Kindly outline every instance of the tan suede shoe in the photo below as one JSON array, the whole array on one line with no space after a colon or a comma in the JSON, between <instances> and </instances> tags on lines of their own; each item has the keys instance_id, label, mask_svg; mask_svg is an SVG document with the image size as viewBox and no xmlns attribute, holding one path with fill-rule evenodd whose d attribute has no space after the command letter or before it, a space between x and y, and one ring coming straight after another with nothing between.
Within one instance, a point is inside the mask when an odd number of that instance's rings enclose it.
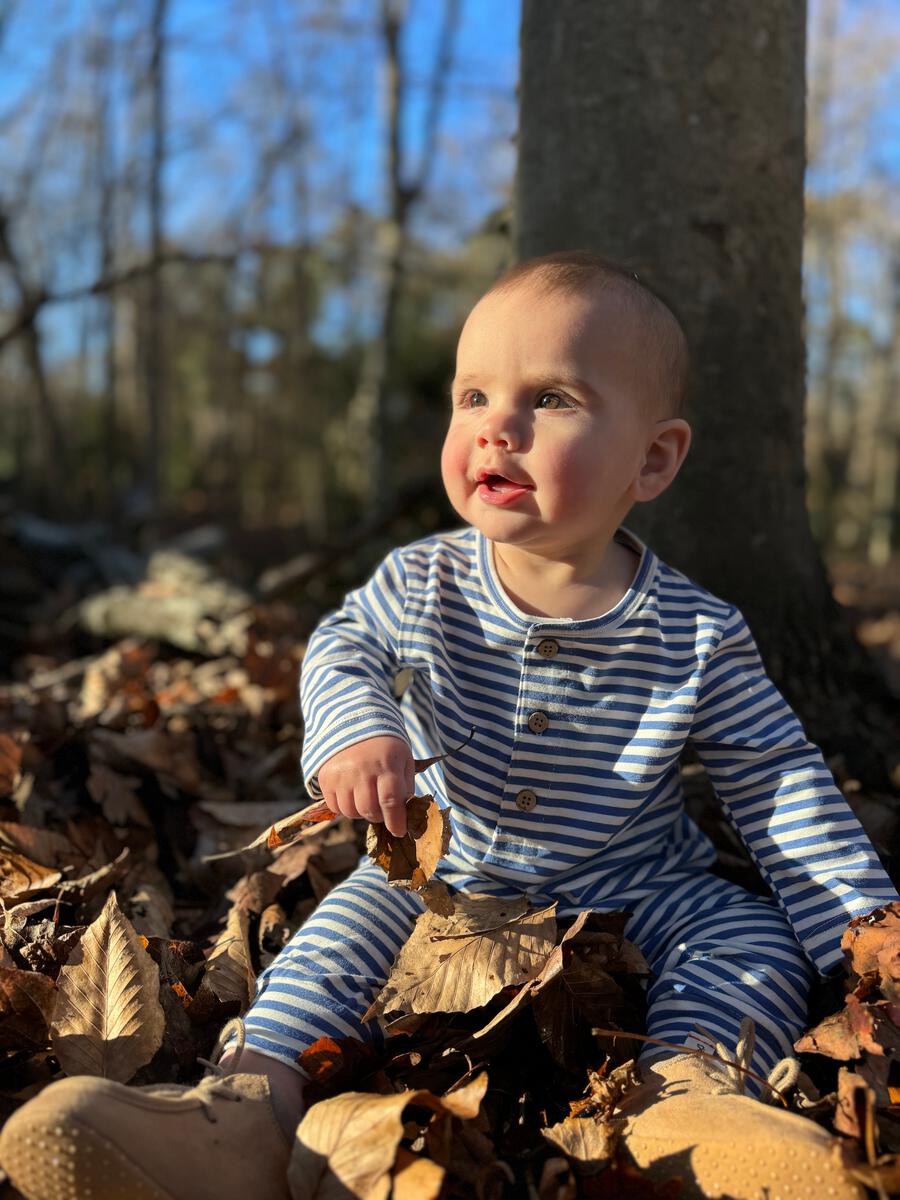
<instances>
[{"instance_id":1,"label":"tan suede shoe","mask_svg":"<svg viewBox=\"0 0 900 1200\"><path fill-rule=\"evenodd\" d=\"M719 1067L714 1061L689 1054L677 1054L642 1068L643 1084L625 1096L615 1115L627 1118L623 1136L625 1150L648 1177L659 1183L679 1176L684 1184L678 1200L827 1200L866 1200L867 1192L846 1173L849 1153L843 1140L832 1136L810 1119L740 1094L739 1073ZM752 1021L748 1017L749 1035L736 1061L749 1061L752 1045ZM773 1083L784 1074L781 1063L769 1077Z\"/></svg>"},{"instance_id":2,"label":"tan suede shoe","mask_svg":"<svg viewBox=\"0 0 900 1200\"><path fill-rule=\"evenodd\" d=\"M274 1114L265 1075L226 1073L213 1062L208 1062L209 1072L196 1086L156 1085L133 1087L89 1076L70 1077L50 1085L14 1113L0 1132L0 1165L27 1200L246 1200L288 1200L287 1169L290 1147ZM236 1027L242 1047L243 1024L237 1019L224 1026L213 1059Z\"/></svg>"}]
</instances>

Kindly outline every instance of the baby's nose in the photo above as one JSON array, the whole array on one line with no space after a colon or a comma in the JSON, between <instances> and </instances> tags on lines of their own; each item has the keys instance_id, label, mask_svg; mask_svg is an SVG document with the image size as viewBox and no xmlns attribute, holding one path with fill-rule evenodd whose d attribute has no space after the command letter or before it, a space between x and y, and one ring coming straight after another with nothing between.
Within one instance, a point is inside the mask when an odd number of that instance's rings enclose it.
<instances>
[{"instance_id":1,"label":"baby's nose","mask_svg":"<svg viewBox=\"0 0 900 1200\"><path fill-rule=\"evenodd\" d=\"M477 433L477 441L480 448L484 448L490 445L497 445L508 449L521 442L521 434L518 430L515 417L497 412L487 414Z\"/></svg>"}]
</instances>

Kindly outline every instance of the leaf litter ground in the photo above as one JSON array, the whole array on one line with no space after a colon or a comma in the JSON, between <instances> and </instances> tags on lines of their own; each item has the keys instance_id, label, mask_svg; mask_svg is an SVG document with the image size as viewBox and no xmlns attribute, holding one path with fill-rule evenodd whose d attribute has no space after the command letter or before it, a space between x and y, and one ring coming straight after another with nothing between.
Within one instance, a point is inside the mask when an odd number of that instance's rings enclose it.
<instances>
[{"instance_id":1,"label":"leaf litter ground","mask_svg":"<svg viewBox=\"0 0 900 1200\"><path fill-rule=\"evenodd\" d=\"M418 891L427 906L367 1017L383 1032L383 1048L350 1039L321 1039L303 1057L312 1102L292 1165L296 1196L537 1198L678 1197L680 1183L653 1184L628 1165L615 1103L634 1083L633 1061L645 1035L646 962L624 936L627 913L583 914L566 922L522 902L451 895L433 874L450 837L447 816L428 796L411 800L406 838L332 818L322 805L306 805L294 779L301 735L295 700L302 649L288 609L257 606L223 629L213 657L179 655L158 643L126 638L99 655L71 663L35 662L24 679L0 690L0 1102L3 1118L58 1077L87 1072L126 1083L195 1082L223 1023L250 1005L256 978L335 884L350 874L364 845L394 887ZM859 1144L861 1180L883 1194L900 1189L900 1086L892 1061L900 1047L900 905L851 921L843 938L846 970L842 993L797 1045L805 1071L785 1104Z\"/></svg>"}]
</instances>

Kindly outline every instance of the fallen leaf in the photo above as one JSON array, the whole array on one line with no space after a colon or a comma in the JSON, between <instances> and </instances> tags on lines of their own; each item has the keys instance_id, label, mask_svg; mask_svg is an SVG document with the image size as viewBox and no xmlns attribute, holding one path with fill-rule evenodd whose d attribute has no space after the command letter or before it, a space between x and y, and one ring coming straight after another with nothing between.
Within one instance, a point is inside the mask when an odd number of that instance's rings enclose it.
<instances>
[{"instance_id":1,"label":"fallen leaf","mask_svg":"<svg viewBox=\"0 0 900 1200\"><path fill-rule=\"evenodd\" d=\"M99 1076L125 1083L152 1058L162 1043L165 1019L159 1000L159 971L117 903L115 892L111 892L100 915L88 928L58 977L58 1000L51 1027L53 1049L63 1070L70 1076L81 1074Z\"/></svg>"},{"instance_id":2,"label":"fallen leaf","mask_svg":"<svg viewBox=\"0 0 900 1200\"><path fill-rule=\"evenodd\" d=\"M126 768L136 765L169 781L176 787L189 794L217 800L231 800L230 794L206 776L197 758L195 738L191 732L176 733L160 726L146 729L130 730L121 733L101 728L93 729L89 736L92 762L101 759L112 765L122 765Z\"/></svg>"},{"instance_id":3,"label":"fallen leaf","mask_svg":"<svg viewBox=\"0 0 900 1200\"><path fill-rule=\"evenodd\" d=\"M59 870L75 865L82 858L72 843L66 836L57 832L12 822L0 821L0 845L24 856L34 862L50 868Z\"/></svg>"},{"instance_id":4,"label":"fallen leaf","mask_svg":"<svg viewBox=\"0 0 900 1200\"><path fill-rule=\"evenodd\" d=\"M572 924L566 931L560 943L551 951L538 974L531 980L486 1024L471 1035L473 1039L482 1038L512 1017L532 996L556 977L563 968L565 947L568 942L577 937L590 915L589 910L578 914Z\"/></svg>"},{"instance_id":5,"label":"fallen leaf","mask_svg":"<svg viewBox=\"0 0 900 1200\"><path fill-rule=\"evenodd\" d=\"M216 940L214 947L207 960L207 967L195 1000L199 1010L190 1014L196 1018L204 1007L204 994L212 996L221 1005L238 1007L237 1015L242 1015L249 1006L255 984L255 974L251 960L249 940L249 911L234 904L229 912L225 928Z\"/></svg>"},{"instance_id":6,"label":"fallen leaf","mask_svg":"<svg viewBox=\"0 0 900 1200\"><path fill-rule=\"evenodd\" d=\"M448 852L451 834L449 809L441 809L431 795L410 797L406 805L408 833L402 837L395 837L384 824L370 824L367 831L366 849L370 857L386 872L389 885L415 891L426 886L441 859Z\"/></svg>"},{"instance_id":7,"label":"fallen leaf","mask_svg":"<svg viewBox=\"0 0 900 1200\"><path fill-rule=\"evenodd\" d=\"M0 1039L5 1050L22 1049L32 1051L44 1049L49 1043L49 1028L57 998L57 989L52 980L36 972L0 967Z\"/></svg>"},{"instance_id":8,"label":"fallen leaf","mask_svg":"<svg viewBox=\"0 0 900 1200\"><path fill-rule=\"evenodd\" d=\"M0 733L0 797L9 796L14 790L20 775L22 756L22 745L9 734Z\"/></svg>"},{"instance_id":9,"label":"fallen leaf","mask_svg":"<svg viewBox=\"0 0 900 1200\"><path fill-rule=\"evenodd\" d=\"M314 1104L307 1112L297 1130L288 1170L288 1180L293 1200L387 1200L392 1191L392 1171L405 1130L402 1115L410 1105L429 1108L436 1113L448 1113L465 1119L476 1114L487 1085L487 1075L481 1075L463 1092L440 1097L424 1089L383 1096L350 1092ZM427 1187L435 1177L433 1172L425 1172Z\"/></svg>"},{"instance_id":10,"label":"fallen leaf","mask_svg":"<svg viewBox=\"0 0 900 1200\"><path fill-rule=\"evenodd\" d=\"M107 820L114 826L138 825L148 828L152 828L152 823L142 802L136 793L141 781L135 776L126 776L97 761L91 767L86 786L91 796L100 807Z\"/></svg>"},{"instance_id":11,"label":"fallen leaf","mask_svg":"<svg viewBox=\"0 0 900 1200\"><path fill-rule=\"evenodd\" d=\"M879 972L879 956L889 943L897 944L900 939L900 900L850 920L841 938L841 947L845 954L845 964L859 977L871 972Z\"/></svg>"},{"instance_id":12,"label":"fallen leaf","mask_svg":"<svg viewBox=\"0 0 900 1200\"><path fill-rule=\"evenodd\" d=\"M132 856L130 848L126 845L113 861L104 864L93 871L77 879L63 881L59 884L58 893L60 898L70 903L82 903L122 880L128 873L132 866Z\"/></svg>"},{"instance_id":13,"label":"fallen leaf","mask_svg":"<svg viewBox=\"0 0 900 1200\"><path fill-rule=\"evenodd\" d=\"M259 829L266 828L289 817L292 810L291 803L283 800L257 801L218 801L208 800L199 802L197 807L213 817L220 823L246 829Z\"/></svg>"},{"instance_id":14,"label":"fallen leaf","mask_svg":"<svg viewBox=\"0 0 900 1200\"><path fill-rule=\"evenodd\" d=\"M398 1150L391 1200L437 1200L440 1195L446 1171L430 1159L413 1154L401 1147Z\"/></svg>"},{"instance_id":15,"label":"fallen leaf","mask_svg":"<svg viewBox=\"0 0 900 1200\"><path fill-rule=\"evenodd\" d=\"M85 722L97 717L103 724L134 712L142 712L152 704L152 698L145 685L146 674L158 650L154 645L128 638L121 641L87 663L80 693L72 708L72 715L77 722Z\"/></svg>"},{"instance_id":16,"label":"fallen leaf","mask_svg":"<svg viewBox=\"0 0 900 1200\"><path fill-rule=\"evenodd\" d=\"M570 1117L559 1123L541 1130L543 1137L554 1146L563 1151L567 1158L575 1162L579 1171L585 1174L594 1174L606 1167L613 1157L625 1122L611 1123L590 1117Z\"/></svg>"},{"instance_id":17,"label":"fallen leaf","mask_svg":"<svg viewBox=\"0 0 900 1200\"><path fill-rule=\"evenodd\" d=\"M900 1048L900 1028L891 1017L895 1007L886 1002L863 1003L851 993L846 996L844 1008L837 1013L828 1016L813 1029L805 1033L794 1045L795 1051L818 1053L844 1062L859 1058L864 1051L878 1055L896 1053Z\"/></svg>"},{"instance_id":18,"label":"fallen leaf","mask_svg":"<svg viewBox=\"0 0 900 1200\"><path fill-rule=\"evenodd\" d=\"M61 873L34 862L24 856L0 847L0 896L5 900L19 901L49 889L61 879Z\"/></svg>"},{"instance_id":19,"label":"fallen leaf","mask_svg":"<svg viewBox=\"0 0 900 1200\"><path fill-rule=\"evenodd\" d=\"M386 1012L416 1013L466 1012L486 1004L504 987L520 985L537 976L553 948L556 936L555 903L543 909L521 911L526 901L504 901L492 896L458 896L456 911L450 918L426 910L418 919L411 935L395 961L386 984L363 1019Z\"/></svg>"}]
</instances>

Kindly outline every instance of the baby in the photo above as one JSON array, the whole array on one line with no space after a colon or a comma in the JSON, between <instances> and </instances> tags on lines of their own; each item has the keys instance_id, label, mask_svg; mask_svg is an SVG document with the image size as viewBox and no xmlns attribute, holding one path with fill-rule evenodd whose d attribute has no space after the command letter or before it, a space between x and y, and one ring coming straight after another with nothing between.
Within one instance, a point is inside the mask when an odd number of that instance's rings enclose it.
<instances>
[{"instance_id":1,"label":"baby","mask_svg":"<svg viewBox=\"0 0 900 1200\"><path fill-rule=\"evenodd\" d=\"M626 934L650 963L647 1034L670 1045L647 1044L639 1060L644 1088L626 1107L629 1149L642 1164L694 1146L694 1165L677 1169L700 1193L721 1185L731 1195L807 1195L785 1173L816 1171L838 1197L863 1195L834 1164L827 1134L811 1122L736 1094L726 1075L683 1051L741 1044L744 1063L763 1077L775 1070L806 1026L809 983L841 964L840 938L848 920L898 896L815 746L767 676L742 613L662 561L622 523L633 506L659 497L675 478L689 450L692 430L682 415L688 368L686 337L670 309L632 275L588 254L564 253L524 262L505 274L475 306L461 333L442 463L443 485L464 526L394 550L312 635L302 668L301 699L306 728L302 764L307 789L336 812L405 833L405 801L415 791L432 794L451 811L452 847L436 873L450 888L556 905L559 919L588 910L631 912ZM349 878L332 890L259 979L241 1050L231 1042L219 1066L237 1071L166 1101L185 1130L189 1097L199 1091L229 1119L228 1089L256 1103L255 1133L245 1104L241 1137L266 1155L270 1169L253 1177L256 1196L284 1196L283 1149L303 1112L302 1052L321 1036L378 1038L361 1020L424 906L416 895L388 889L381 869L364 858ZM716 850L685 813L677 764L688 739L703 760L728 815L774 895L762 898L709 872ZM759 1154L742 1179L703 1177L704 1161L719 1176L731 1168L703 1149L715 1137L759 1144ZM147 1171L155 1144L137 1117L123 1158ZM463 743L473 725L476 736L463 748L415 778L413 762ZM240 1169L229 1160L217 1196L241 1195ZM206 1154L199 1122L189 1152ZM406 668L411 681L398 700L395 679ZM677 1081L688 1086L690 1109L679 1106ZM287 1138L275 1138L268 1097ZM755 1048L747 1041L746 1017L755 1022Z\"/></svg>"}]
</instances>

